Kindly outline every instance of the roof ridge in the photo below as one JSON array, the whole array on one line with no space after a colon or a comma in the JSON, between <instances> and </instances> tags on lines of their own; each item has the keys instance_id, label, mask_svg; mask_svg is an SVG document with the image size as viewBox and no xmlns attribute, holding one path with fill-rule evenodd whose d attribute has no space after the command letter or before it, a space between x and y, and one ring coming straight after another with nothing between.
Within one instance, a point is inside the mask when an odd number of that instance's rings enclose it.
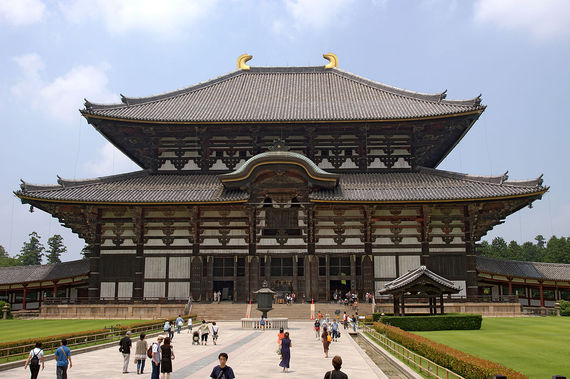
<instances>
[{"instance_id":1,"label":"roof ridge","mask_svg":"<svg viewBox=\"0 0 570 379\"><path fill-rule=\"evenodd\" d=\"M423 167L418 167L418 172L430 173L455 179L465 180L475 182L494 184L504 186L502 185L517 187L536 187L542 185L542 175L534 179L522 180L508 180L508 171L501 175L486 176L469 174L437 169L421 166Z\"/></svg>"},{"instance_id":2,"label":"roof ridge","mask_svg":"<svg viewBox=\"0 0 570 379\"><path fill-rule=\"evenodd\" d=\"M413 91L394 86L373 80L338 68L334 68L330 70L348 79L350 79L362 84L366 84L376 88L396 95L434 103L442 103L452 105L469 107L478 106L485 107L480 105L481 99L481 94L472 99L450 100L446 100L447 94L447 89L446 89L440 93L426 93L417 91Z\"/></svg>"}]
</instances>

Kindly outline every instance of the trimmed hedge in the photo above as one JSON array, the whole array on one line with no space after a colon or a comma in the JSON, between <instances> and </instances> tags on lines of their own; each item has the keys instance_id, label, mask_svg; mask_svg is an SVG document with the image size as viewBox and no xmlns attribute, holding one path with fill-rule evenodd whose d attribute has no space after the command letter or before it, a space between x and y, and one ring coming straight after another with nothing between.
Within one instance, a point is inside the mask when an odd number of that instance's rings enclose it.
<instances>
[{"instance_id":1,"label":"trimmed hedge","mask_svg":"<svg viewBox=\"0 0 570 379\"><path fill-rule=\"evenodd\" d=\"M481 328L482 316L477 314L445 314L447 315L405 316L381 316L378 320L384 324L395 326L407 331L423 331L446 330L478 330Z\"/></svg>"},{"instance_id":2,"label":"trimmed hedge","mask_svg":"<svg viewBox=\"0 0 570 379\"><path fill-rule=\"evenodd\" d=\"M528 377L518 372L497 363L485 360L472 355L435 342L424 337L413 334L396 327L377 322L374 325L375 330L385 335L390 339L398 343L424 357L466 378L473 378L490 379L497 375L504 375L510 379L527 379Z\"/></svg>"}]
</instances>

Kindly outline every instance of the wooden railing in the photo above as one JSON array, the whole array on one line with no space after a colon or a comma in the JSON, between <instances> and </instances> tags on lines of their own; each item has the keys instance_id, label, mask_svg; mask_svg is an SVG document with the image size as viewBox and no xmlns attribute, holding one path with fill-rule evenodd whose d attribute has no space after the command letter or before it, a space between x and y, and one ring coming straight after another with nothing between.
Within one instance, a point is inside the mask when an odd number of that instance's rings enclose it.
<instances>
[{"instance_id":1,"label":"wooden railing","mask_svg":"<svg viewBox=\"0 0 570 379\"><path fill-rule=\"evenodd\" d=\"M362 332L366 333L376 342L382 347L397 358L416 371L428 377L447 379L464 379L463 377L445 368L391 340L368 325L364 325L362 328Z\"/></svg>"}]
</instances>

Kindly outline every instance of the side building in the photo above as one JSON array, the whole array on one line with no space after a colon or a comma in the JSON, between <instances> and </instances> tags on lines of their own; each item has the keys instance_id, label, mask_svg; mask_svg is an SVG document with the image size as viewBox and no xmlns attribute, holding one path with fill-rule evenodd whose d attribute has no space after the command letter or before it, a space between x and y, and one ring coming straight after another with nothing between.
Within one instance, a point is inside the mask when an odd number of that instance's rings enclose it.
<instances>
[{"instance_id":1,"label":"side building","mask_svg":"<svg viewBox=\"0 0 570 379\"><path fill-rule=\"evenodd\" d=\"M207 300L218 290L226 300L248 301L264 279L275 290L295 292L298 299L329 300L335 290L362 292L374 291L420 264L461 286L461 296L477 297L476 242L496 224L539 198L548 190L540 178L523 181L510 181L506 175L483 177L438 170L438 166L484 112L480 97L469 100L448 100L445 93L423 94L392 87L340 70L329 54L330 63L323 67L250 67L245 63L251 56L240 57L236 71L184 89L145 98L122 97L122 104L102 105L86 102L82 114L92 126L143 169L137 172L85 180L58 179L58 185L39 186L24 182L16 193L22 202L50 213L86 241L91 249L88 297L92 299Z\"/></svg>"}]
</instances>

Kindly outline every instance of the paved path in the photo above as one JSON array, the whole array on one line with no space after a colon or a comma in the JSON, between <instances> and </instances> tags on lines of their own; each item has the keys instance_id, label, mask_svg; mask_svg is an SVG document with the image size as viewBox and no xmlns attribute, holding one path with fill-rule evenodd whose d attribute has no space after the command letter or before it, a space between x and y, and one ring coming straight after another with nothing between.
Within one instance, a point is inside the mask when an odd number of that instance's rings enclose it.
<instances>
[{"instance_id":1,"label":"paved path","mask_svg":"<svg viewBox=\"0 0 570 379\"><path fill-rule=\"evenodd\" d=\"M233 368L237 378L323 378L325 373L332 369L331 358L335 355L340 355L343 359L343 369L352 379L365 378L387 378L348 334L344 333L339 341L331 343L328 359L324 358L322 343L316 339L311 322L289 322L289 330L293 346L291 350L291 368L286 375L278 365L280 360L277 354L277 330L254 331L241 329L240 322L219 322L220 336L216 346L210 340L206 346L191 345L191 335L183 331L181 335L176 334L173 341L176 358L173 362L172 379L185 378L208 378L220 352L226 352L229 356L228 364ZM128 374L122 374L122 357L117 346L77 355L72 355L73 367L67 371L69 379L150 378L150 359L146 360L145 375L136 375L136 366L131 361ZM0 376L8 378L29 378L29 371L18 368L1 372ZM55 378L55 361L51 360L46 363L45 371L40 371L39 378Z\"/></svg>"}]
</instances>

